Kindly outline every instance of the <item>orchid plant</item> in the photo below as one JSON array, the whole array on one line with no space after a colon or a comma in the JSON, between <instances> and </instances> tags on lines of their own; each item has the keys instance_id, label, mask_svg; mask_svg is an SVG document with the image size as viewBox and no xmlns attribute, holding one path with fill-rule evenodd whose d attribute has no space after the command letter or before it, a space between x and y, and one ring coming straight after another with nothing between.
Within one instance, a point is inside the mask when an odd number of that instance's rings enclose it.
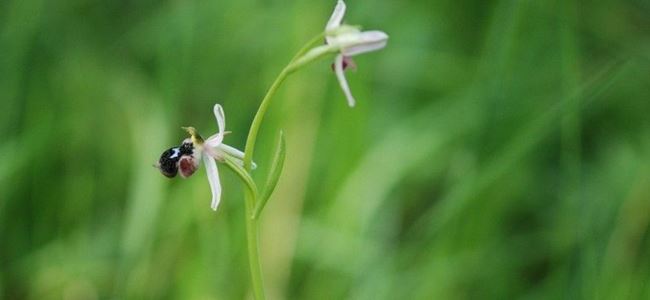
<instances>
[{"instance_id":1,"label":"orchid plant","mask_svg":"<svg viewBox=\"0 0 650 300\"><path fill-rule=\"evenodd\" d=\"M221 186L216 162L225 164L237 174L246 186L245 192L247 240L252 287L256 299L265 299L259 257L258 236L259 218L280 177L285 156L285 145L283 133L280 132L278 145L271 166L267 181L261 194L258 191L257 185L249 174L256 166L252 161L257 136L267 110L276 91L290 74L312 62L329 55L334 55L333 70L350 107L354 106L355 102L344 73L346 69L355 67L352 57L357 55L382 49L387 45L388 35L381 31L361 31L359 27L341 24L347 8L343 0L338 0L333 12L328 21L323 32L316 36L303 47L280 73L271 86L262 100L250 128L247 138L244 152L223 143L224 137L228 133L225 129L225 114L221 105L215 104L213 108L218 132L204 140L194 127L184 127L190 137L182 141L181 145L164 151L156 165L163 175L171 178L179 174L183 179L193 175L203 160L212 194L211 209L217 210L221 197ZM325 39L325 45L316 44Z\"/></svg>"}]
</instances>

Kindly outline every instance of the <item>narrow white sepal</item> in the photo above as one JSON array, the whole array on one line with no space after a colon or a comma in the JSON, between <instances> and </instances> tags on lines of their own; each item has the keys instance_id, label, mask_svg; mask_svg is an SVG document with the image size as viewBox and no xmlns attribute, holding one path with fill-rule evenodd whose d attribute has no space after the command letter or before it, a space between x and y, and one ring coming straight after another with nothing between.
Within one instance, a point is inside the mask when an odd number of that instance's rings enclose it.
<instances>
[{"instance_id":1,"label":"narrow white sepal","mask_svg":"<svg viewBox=\"0 0 650 300\"><path fill-rule=\"evenodd\" d=\"M345 14L346 9L346 5L342 0L338 0L337 4L326 26L326 30L330 30L334 28L339 27Z\"/></svg>"},{"instance_id":2,"label":"narrow white sepal","mask_svg":"<svg viewBox=\"0 0 650 300\"><path fill-rule=\"evenodd\" d=\"M212 157L208 155L204 155L203 158L204 163L211 190L212 195L211 208L216 211L220 202L221 192L221 188L217 166L216 162Z\"/></svg>"},{"instance_id":3,"label":"narrow white sepal","mask_svg":"<svg viewBox=\"0 0 650 300\"><path fill-rule=\"evenodd\" d=\"M210 137L210 143L214 146L218 145L219 144L223 141L223 139L225 132L225 123L226 123L224 110L223 109L221 105L217 104L215 104L213 108L213 110L217 123L218 129L218 133L213 137L215 138Z\"/></svg>"},{"instance_id":4,"label":"narrow white sepal","mask_svg":"<svg viewBox=\"0 0 650 300\"><path fill-rule=\"evenodd\" d=\"M357 34L356 41L344 47L342 47L341 52L346 56L352 56L360 54L379 50L385 47L387 43L388 38L387 34L381 31L366 31Z\"/></svg>"},{"instance_id":5,"label":"narrow white sepal","mask_svg":"<svg viewBox=\"0 0 650 300\"><path fill-rule=\"evenodd\" d=\"M344 74L343 65L343 59L344 59L343 55L339 54L335 59L334 67L336 75L340 85L347 99L349 107L355 107L355 100L351 93L350 89Z\"/></svg>"},{"instance_id":6,"label":"narrow white sepal","mask_svg":"<svg viewBox=\"0 0 650 300\"><path fill-rule=\"evenodd\" d=\"M217 146L218 149L236 159L235 161L242 166L243 166L243 161L245 154L241 151L231 146L225 144L221 144ZM256 169L257 165L253 162L252 163L252 169Z\"/></svg>"}]
</instances>

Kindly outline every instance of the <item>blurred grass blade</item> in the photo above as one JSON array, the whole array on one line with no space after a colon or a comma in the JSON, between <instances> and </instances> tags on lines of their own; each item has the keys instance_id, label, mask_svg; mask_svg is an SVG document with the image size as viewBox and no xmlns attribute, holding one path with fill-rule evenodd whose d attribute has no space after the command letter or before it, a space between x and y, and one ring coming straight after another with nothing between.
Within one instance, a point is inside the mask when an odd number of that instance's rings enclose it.
<instances>
[{"instance_id":1,"label":"blurred grass blade","mask_svg":"<svg viewBox=\"0 0 650 300\"><path fill-rule=\"evenodd\" d=\"M259 217L266 203L270 197L278 183L283 167L286 155L286 142L284 136L283 131L280 131L278 143L275 154L273 159L271 169L267 181L262 194L257 203L253 217L255 220Z\"/></svg>"}]
</instances>

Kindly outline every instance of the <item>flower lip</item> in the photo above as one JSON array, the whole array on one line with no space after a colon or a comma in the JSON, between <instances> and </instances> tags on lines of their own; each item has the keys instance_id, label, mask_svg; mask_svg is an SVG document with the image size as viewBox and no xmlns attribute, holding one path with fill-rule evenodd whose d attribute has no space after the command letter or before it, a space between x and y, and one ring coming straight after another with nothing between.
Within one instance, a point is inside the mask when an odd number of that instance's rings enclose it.
<instances>
[{"instance_id":1,"label":"flower lip","mask_svg":"<svg viewBox=\"0 0 650 300\"><path fill-rule=\"evenodd\" d=\"M342 62L342 68L344 71L348 69L350 69L354 71L356 71L357 66L353 59L350 57L344 56ZM336 67L334 62L331 66L332 70L332 71L336 71Z\"/></svg>"},{"instance_id":2,"label":"flower lip","mask_svg":"<svg viewBox=\"0 0 650 300\"><path fill-rule=\"evenodd\" d=\"M156 166L163 175L169 178L172 178L176 176L178 172L178 168L177 164L180 158L180 147L174 147L167 150L162 153Z\"/></svg>"},{"instance_id":3,"label":"flower lip","mask_svg":"<svg viewBox=\"0 0 650 300\"><path fill-rule=\"evenodd\" d=\"M179 148L179 153L182 155L192 155L194 152L194 145L190 138L183 141L183 142Z\"/></svg>"},{"instance_id":4,"label":"flower lip","mask_svg":"<svg viewBox=\"0 0 650 300\"><path fill-rule=\"evenodd\" d=\"M180 158L180 159L178 163L178 170L181 177L185 178L189 177L194 174L197 169L198 169L199 161L195 156L189 155L185 155Z\"/></svg>"}]
</instances>

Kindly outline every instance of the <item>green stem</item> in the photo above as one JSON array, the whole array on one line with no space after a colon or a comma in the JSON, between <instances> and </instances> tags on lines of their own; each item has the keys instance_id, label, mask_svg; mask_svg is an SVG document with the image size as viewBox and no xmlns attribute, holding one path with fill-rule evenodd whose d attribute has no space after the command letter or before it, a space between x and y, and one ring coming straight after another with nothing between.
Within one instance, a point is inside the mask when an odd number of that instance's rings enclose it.
<instances>
[{"instance_id":1,"label":"green stem","mask_svg":"<svg viewBox=\"0 0 650 300\"><path fill-rule=\"evenodd\" d=\"M245 196L246 200L246 228L248 248L248 256L251 275L252 286L255 300L264 300L265 298L264 290L261 267L259 255L259 245L258 241L259 231L259 224L258 220L251 217L254 211L254 206L252 195L247 191Z\"/></svg>"},{"instance_id":2,"label":"green stem","mask_svg":"<svg viewBox=\"0 0 650 300\"><path fill-rule=\"evenodd\" d=\"M275 94L280 85L282 84L289 74L291 64L283 69L274 82L263 99L252 123L246 142L244 160L244 168L250 171L251 169L252 158L254 151L256 141L261 124L271 101L270 101Z\"/></svg>"},{"instance_id":3,"label":"green stem","mask_svg":"<svg viewBox=\"0 0 650 300\"><path fill-rule=\"evenodd\" d=\"M297 69L293 67L293 62L310 50L313 44L323 39L325 33L322 33L312 39L304 46L299 50L286 67L282 70L269 89L263 99L257 111L248 134L245 149L244 160L244 169L247 173L251 171L252 159L256 141L261 124L271 101L277 90L287 77L287 76ZM256 196L249 187L245 191L246 217L246 228L248 248L248 256L252 285L255 299L260 300L265 299L261 268L259 256L259 245L258 241L259 219L254 219Z\"/></svg>"},{"instance_id":4,"label":"green stem","mask_svg":"<svg viewBox=\"0 0 650 300\"><path fill-rule=\"evenodd\" d=\"M297 52L291 60L289 64L293 63L296 60L302 56L310 50L314 45L315 44L319 42L324 41L325 33L326 32L322 32L311 39Z\"/></svg>"},{"instance_id":5,"label":"green stem","mask_svg":"<svg viewBox=\"0 0 650 300\"><path fill-rule=\"evenodd\" d=\"M294 67L293 62L310 50L314 44L324 39L324 33L321 33L313 38L302 47L294 56L285 68L281 72L275 80L264 97L252 122L246 142L244 160L244 167L247 171L251 170L252 159L259 130L270 103L277 90L288 76L291 73L297 69Z\"/></svg>"}]
</instances>

